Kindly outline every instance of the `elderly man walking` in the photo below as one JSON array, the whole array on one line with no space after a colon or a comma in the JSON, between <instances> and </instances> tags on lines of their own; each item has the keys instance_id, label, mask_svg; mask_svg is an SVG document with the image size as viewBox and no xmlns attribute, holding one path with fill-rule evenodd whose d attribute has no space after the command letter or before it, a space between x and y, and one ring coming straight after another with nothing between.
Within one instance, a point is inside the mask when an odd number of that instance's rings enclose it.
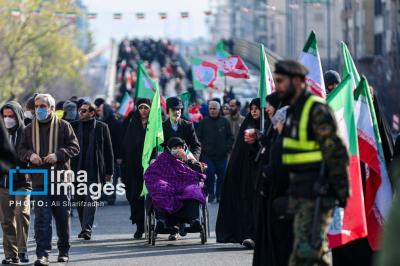
<instances>
[{"instance_id":1,"label":"elderly man walking","mask_svg":"<svg viewBox=\"0 0 400 266\"><path fill-rule=\"evenodd\" d=\"M55 114L55 99L49 94L38 94L35 98L35 117L29 125L24 130L23 137L19 146L18 153L20 160L27 162L29 167L33 169L39 169L48 173L48 179L51 175L51 171L70 170L70 159L78 155L80 150L78 141L71 126L68 122L57 118ZM70 197L67 191L51 191L49 181L46 188L43 174L32 174L32 182L33 192L37 192L40 195L34 195L34 202L39 203L34 207L35 217L35 224L34 228L35 234L37 260L33 264L37 266L44 265L49 265L48 255L51 249L52 231L52 218L54 215L58 240L57 244L59 252L58 262L68 262L69 258L70 240ZM66 182L64 179L58 180L55 178L53 183Z\"/></svg>"},{"instance_id":2,"label":"elderly man walking","mask_svg":"<svg viewBox=\"0 0 400 266\"><path fill-rule=\"evenodd\" d=\"M217 202L219 202L221 192L221 188L225 173L227 162L228 153L230 152L234 141L234 137L228 120L220 115L220 104L215 101L209 101L209 116L203 119L200 123L197 130L197 135L201 144L202 154L202 159L208 166L206 171L207 179L207 188L209 195L209 202L213 202L216 197ZM215 176L217 174L216 189L214 189L215 185Z\"/></svg>"}]
</instances>

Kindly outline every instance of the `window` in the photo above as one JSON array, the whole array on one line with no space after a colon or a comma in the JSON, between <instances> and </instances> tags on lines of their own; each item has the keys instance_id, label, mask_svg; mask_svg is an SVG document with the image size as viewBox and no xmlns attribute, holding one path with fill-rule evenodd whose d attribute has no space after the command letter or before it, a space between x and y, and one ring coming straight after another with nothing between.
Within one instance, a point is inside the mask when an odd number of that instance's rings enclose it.
<instances>
[{"instance_id":1,"label":"window","mask_svg":"<svg viewBox=\"0 0 400 266\"><path fill-rule=\"evenodd\" d=\"M382 0L375 0L374 3L374 12L375 16L378 16L383 14L383 5Z\"/></svg>"},{"instance_id":2,"label":"window","mask_svg":"<svg viewBox=\"0 0 400 266\"><path fill-rule=\"evenodd\" d=\"M375 55L382 55L383 53L383 35L381 32L380 34L376 34L374 37L374 49Z\"/></svg>"}]
</instances>

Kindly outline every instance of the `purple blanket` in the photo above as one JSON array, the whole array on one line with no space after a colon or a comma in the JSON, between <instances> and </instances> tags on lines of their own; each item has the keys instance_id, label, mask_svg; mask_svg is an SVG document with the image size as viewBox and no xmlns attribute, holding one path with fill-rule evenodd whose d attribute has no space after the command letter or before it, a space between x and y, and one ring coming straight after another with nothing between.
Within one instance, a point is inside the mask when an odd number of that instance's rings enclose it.
<instances>
[{"instance_id":1,"label":"purple blanket","mask_svg":"<svg viewBox=\"0 0 400 266\"><path fill-rule=\"evenodd\" d=\"M182 201L190 199L205 203L206 199L200 184L200 179L205 179L205 175L195 171L190 168L184 163L168 153L164 152L158 157L154 163L150 165L144 175L145 184L152 199L153 204L156 209L166 212L170 214L178 211L183 205Z\"/></svg>"}]
</instances>

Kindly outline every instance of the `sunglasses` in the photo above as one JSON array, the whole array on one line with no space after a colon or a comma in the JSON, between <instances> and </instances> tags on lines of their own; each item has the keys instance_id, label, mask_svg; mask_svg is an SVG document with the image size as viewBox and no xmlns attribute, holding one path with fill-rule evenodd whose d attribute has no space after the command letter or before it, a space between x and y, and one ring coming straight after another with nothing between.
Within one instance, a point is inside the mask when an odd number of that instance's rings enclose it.
<instances>
[{"instance_id":1,"label":"sunglasses","mask_svg":"<svg viewBox=\"0 0 400 266\"><path fill-rule=\"evenodd\" d=\"M79 112L83 114L89 111L86 109L80 109Z\"/></svg>"}]
</instances>

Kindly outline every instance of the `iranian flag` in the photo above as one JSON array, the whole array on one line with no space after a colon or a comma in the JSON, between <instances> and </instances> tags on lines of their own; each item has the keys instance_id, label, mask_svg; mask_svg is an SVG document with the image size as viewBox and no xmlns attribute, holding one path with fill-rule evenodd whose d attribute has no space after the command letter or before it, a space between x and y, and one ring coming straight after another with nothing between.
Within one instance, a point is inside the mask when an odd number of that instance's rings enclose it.
<instances>
[{"instance_id":1,"label":"iranian flag","mask_svg":"<svg viewBox=\"0 0 400 266\"><path fill-rule=\"evenodd\" d=\"M338 247L347 243L367 236L367 228L365 211L364 206L364 198L362 188L362 183L359 159L356 122L354 108L354 100L352 90L352 82L350 76L346 76L338 86L327 98L328 103L335 113L336 118L339 130L344 142L348 149L350 158L349 171L349 182L351 190L351 196L348 198L346 208L336 208L334 211L333 220L328 233L329 244L330 248Z\"/></svg>"},{"instance_id":2,"label":"iranian flag","mask_svg":"<svg viewBox=\"0 0 400 266\"><path fill-rule=\"evenodd\" d=\"M88 12L87 17L89 20L93 20L97 18L97 13L89 13Z\"/></svg>"},{"instance_id":3,"label":"iranian flag","mask_svg":"<svg viewBox=\"0 0 400 266\"><path fill-rule=\"evenodd\" d=\"M136 18L139 20L145 19L145 13L141 12L140 13L136 13Z\"/></svg>"},{"instance_id":4,"label":"iranian flag","mask_svg":"<svg viewBox=\"0 0 400 266\"><path fill-rule=\"evenodd\" d=\"M116 20L121 20L123 16L122 13L113 13L113 19Z\"/></svg>"},{"instance_id":5,"label":"iranian flag","mask_svg":"<svg viewBox=\"0 0 400 266\"><path fill-rule=\"evenodd\" d=\"M221 75L229 76L230 77L235 78L250 79L249 73L249 69L245 64L242 58L238 55L230 55L225 49L223 41L217 42L216 51L216 55L218 64L218 68Z\"/></svg>"},{"instance_id":6,"label":"iranian flag","mask_svg":"<svg viewBox=\"0 0 400 266\"><path fill-rule=\"evenodd\" d=\"M322 68L321 63L315 31L312 31L309 36L307 41L302 51L298 60L301 63L309 69L309 73L306 78L308 86L314 94L322 98L326 98L326 94L324 81Z\"/></svg>"},{"instance_id":7,"label":"iranian flag","mask_svg":"<svg viewBox=\"0 0 400 266\"><path fill-rule=\"evenodd\" d=\"M163 20L167 19L167 13L165 12L160 12L159 15L161 20Z\"/></svg>"},{"instance_id":8,"label":"iranian flag","mask_svg":"<svg viewBox=\"0 0 400 266\"><path fill-rule=\"evenodd\" d=\"M260 78L259 82L258 95L257 97L260 98L261 102L261 108L265 108L267 106L266 97L268 95L275 91L275 86L274 82L273 77L270 70L268 60L266 54L264 45L260 44Z\"/></svg>"},{"instance_id":9,"label":"iranian flag","mask_svg":"<svg viewBox=\"0 0 400 266\"><path fill-rule=\"evenodd\" d=\"M354 91L357 87L360 81L360 77L357 70L352 57L348 49L348 48L344 42L341 42L341 51L343 58L343 63L342 76L350 75L351 77L352 82L353 86L352 87Z\"/></svg>"},{"instance_id":10,"label":"iranian flag","mask_svg":"<svg viewBox=\"0 0 400 266\"><path fill-rule=\"evenodd\" d=\"M157 83L151 79L145 67L143 62L140 62L137 69L137 76L136 87L135 98L143 98L152 99L156 91ZM166 111L166 103L164 98L160 95L160 101L164 111Z\"/></svg>"},{"instance_id":11,"label":"iranian flag","mask_svg":"<svg viewBox=\"0 0 400 266\"><path fill-rule=\"evenodd\" d=\"M129 94L130 93L125 92L124 96L121 102L121 105L118 111L118 113L124 116L125 117L127 117L129 113L133 110L134 104L133 100Z\"/></svg>"},{"instance_id":12,"label":"iranian flag","mask_svg":"<svg viewBox=\"0 0 400 266\"><path fill-rule=\"evenodd\" d=\"M365 207L368 230L368 240L370 245L373 250L379 250L379 245L380 235L389 212L393 196L391 185L385 162L381 139L378 127L373 103L366 77L362 77L356 90L355 95L355 114L357 125L359 148L361 161L365 164L366 170L366 182Z\"/></svg>"},{"instance_id":13,"label":"iranian flag","mask_svg":"<svg viewBox=\"0 0 400 266\"><path fill-rule=\"evenodd\" d=\"M14 17L20 17L21 15L21 10L18 8L15 8L11 9L11 15Z\"/></svg>"},{"instance_id":14,"label":"iranian flag","mask_svg":"<svg viewBox=\"0 0 400 266\"><path fill-rule=\"evenodd\" d=\"M184 19L189 18L189 12L181 12L180 14L182 19L183 18Z\"/></svg>"},{"instance_id":15,"label":"iranian flag","mask_svg":"<svg viewBox=\"0 0 400 266\"><path fill-rule=\"evenodd\" d=\"M202 60L198 58L193 58L191 64L192 62L192 70L193 86L195 90L201 90L208 87L213 88L214 88L214 83L217 77L218 67L217 65L207 61Z\"/></svg>"},{"instance_id":16,"label":"iranian flag","mask_svg":"<svg viewBox=\"0 0 400 266\"><path fill-rule=\"evenodd\" d=\"M76 20L77 18L77 14L73 12L70 12L66 13L66 18L72 21Z\"/></svg>"}]
</instances>

